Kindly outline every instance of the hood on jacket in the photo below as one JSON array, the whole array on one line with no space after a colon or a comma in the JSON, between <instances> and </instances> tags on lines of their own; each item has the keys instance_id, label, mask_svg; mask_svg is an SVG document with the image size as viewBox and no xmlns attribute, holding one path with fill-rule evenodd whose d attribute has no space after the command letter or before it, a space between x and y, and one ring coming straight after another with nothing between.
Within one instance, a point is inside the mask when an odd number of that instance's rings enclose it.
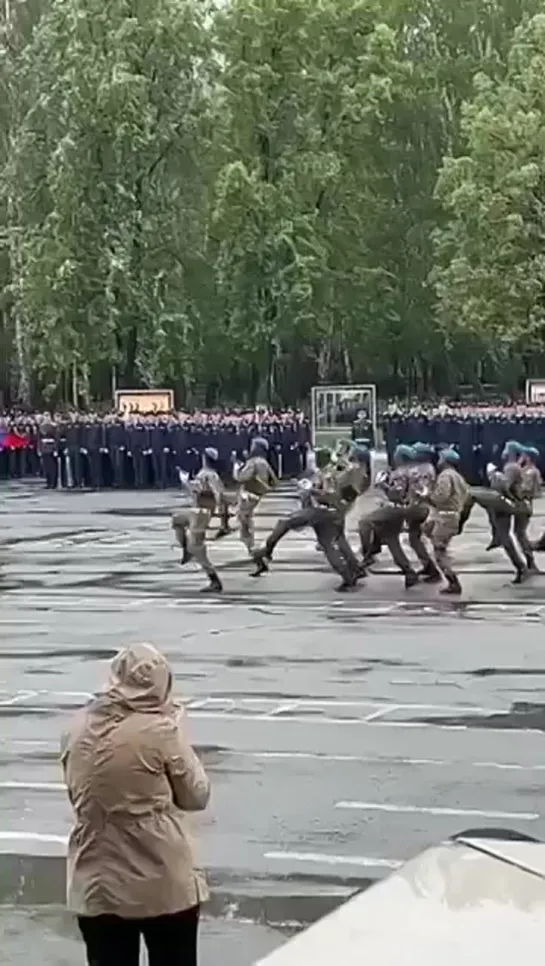
<instances>
[{"instance_id":1,"label":"hood on jacket","mask_svg":"<svg viewBox=\"0 0 545 966\"><path fill-rule=\"evenodd\" d=\"M128 646L120 651L112 661L106 693L111 699L118 701L136 711L164 711L171 702L172 682L172 674L166 658L152 645L145 642Z\"/></svg>"}]
</instances>

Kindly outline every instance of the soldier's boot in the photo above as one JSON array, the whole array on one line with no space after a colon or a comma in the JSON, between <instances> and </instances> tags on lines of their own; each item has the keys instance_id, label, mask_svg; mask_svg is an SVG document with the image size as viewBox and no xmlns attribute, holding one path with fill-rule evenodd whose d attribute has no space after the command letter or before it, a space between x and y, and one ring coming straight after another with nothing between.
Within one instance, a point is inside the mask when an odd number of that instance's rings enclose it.
<instances>
[{"instance_id":1,"label":"soldier's boot","mask_svg":"<svg viewBox=\"0 0 545 966\"><path fill-rule=\"evenodd\" d=\"M182 550L182 555L180 563L181 563L182 567L192 560L192 556L188 549L188 543L185 533L181 540Z\"/></svg>"},{"instance_id":2,"label":"soldier's boot","mask_svg":"<svg viewBox=\"0 0 545 966\"><path fill-rule=\"evenodd\" d=\"M523 583L528 579L530 575L529 571L527 567L519 567L512 582L515 585L519 585Z\"/></svg>"},{"instance_id":3,"label":"soldier's boot","mask_svg":"<svg viewBox=\"0 0 545 966\"><path fill-rule=\"evenodd\" d=\"M525 554L529 576L534 576L540 574L540 570L535 561L533 554L529 553Z\"/></svg>"},{"instance_id":4,"label":"soldier's boot","mask_svg":"<svg viewBox=\"0 0 545 966\"><path fill-rule=\"evenodd\" d=\"M405 589L409 589L415 586L419 583L419 576L414 570L410 570L405 573L404 577L404 581Z\"/></svg>"},{"instance_id":5,"label":"soldier's boot","mask_svg":"<svg viewBox=\"0 0 545 966\"><path fill-rule=\"evenodd\" d=\"M227 526L221 525L218 529L214 538L215 540L219 540L229 535L234 532L234 528L233 528L228 525Z\"/></svg>"},{"instance_id":6,"label":"soldier's boot","mask_svg":"<svg viewBox=\"0 0 545 966\"><path fill-rule=\"evenodd\" d=\"M545 531L540 537L540 538L532 544L532 548L534 552L545 552Z\"/></svg>"},{"instance_id":7,"label":"soldier's boot","mask_svg":"<svg viewBox=\"0 0 545 966\"><path fill-rule=\"evenodd\" d=\"M418 575L421 578L427 583L437 583L442 581L442 577L441 573L435 563L431 559L421 570Z\"/></svg>"},{"instance_id":8,"label":"soldier's boot","mask_svg":"<svg viewBox=\"0 0 545 966\"><path fill-rule=\"evenodd\" d=\"M214 574L209 575L209 584L203 588L199 591L204 594L211 593L221 593L223 590L223 586L219 577L217 573L212 573Z\"/></svg>"},{"instance_id":9,"label":"soldier's boot","mask_svg":"<svg viewBox=\"0 0 545 966\"><path fill-rule=\"evenodd\" d=\"M458 596L462 594L462 587L459 580L457 576L453 574L449 575L446 575L447 585L438 592L443 595L451 595Z\"/></svg>"},{"instance_id":10,"label":"soldier's boot","mask_svg":"<svg viewBox=\"0 0 545 966\"><path fill-rule=\"evenodd\" d=\"M257 578L265 573L269 572L269 563L271 558L266 548L259 548L261 549L252 552L252 558L257 568L249 575Z\"/></svg>"},{"instance_id":11,"label":"soldier's boot","mask_svg":"<svg viewBox=\"0 0 545 966\"><path fill-rule=\"evenodd\" d=\"M357 585L357 578L347 578L342 579L341 583L335 588L336 592L341 593L348 592L355 589Z\"/></svg>"},{"instance_id":12,"label":"soldier's boot","mask_svg":"<svg viewBox=\"0 0 545 966\"><path fill-rule=\"evenodd\" d=\"M496 528L490 520L491 530L491 538L489 543L486 548L486 552L503 546Z\"/></svg>"}]
</instances>

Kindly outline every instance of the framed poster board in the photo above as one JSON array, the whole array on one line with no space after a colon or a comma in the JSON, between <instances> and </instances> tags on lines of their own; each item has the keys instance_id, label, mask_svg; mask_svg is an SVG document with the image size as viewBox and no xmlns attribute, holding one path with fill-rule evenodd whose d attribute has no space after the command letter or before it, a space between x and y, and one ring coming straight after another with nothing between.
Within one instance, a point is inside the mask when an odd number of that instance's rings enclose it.
<instances>
[{"instance_id":1,"label":"framed poster board","mask_svg":"<svg viewBox=\"0 0 545 966\"><path fill-rule=\"evenodd\" d=\"M338 438L350 439L352 429L360 420L369 424L372 429L373 443L377 438L377 413L376 386L369 384L364 385L321 385L312 388L311 402L312 446L333 446Z\"/></svg>"},{"instance_id":2,"label":"framed poster board","mask_svg":"<svg viewBox=\"0 0 545 966\"><path fill-rule=\"evenodd\" d=\"M155 412L165 412L174 409L174 391L169 389L167 390L117 390L115 393L115 407L117 411L125 416L138 413L143 414L151 414Z\"/></svg>"},{"instance_id":3,"label":"framed poster board","mask_svg":"<svg viewBox=\"0 0 545 966\"><path fill-rule=\"evenodd\" d=\"M526 403L535 405L545 404L545 379L528 379L526 382Z\"/></svg>"}]
</instances>

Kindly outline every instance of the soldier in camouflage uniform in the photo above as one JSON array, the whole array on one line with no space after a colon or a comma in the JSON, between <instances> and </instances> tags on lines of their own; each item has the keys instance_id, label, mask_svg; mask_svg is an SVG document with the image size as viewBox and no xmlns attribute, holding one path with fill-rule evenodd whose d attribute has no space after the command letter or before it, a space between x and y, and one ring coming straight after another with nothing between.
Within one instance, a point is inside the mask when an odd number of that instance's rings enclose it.
<instances>
[{"instance_id":1,"label":"soldier in camouflage uniform","mask_svg":"<svg viewBox=\"0 0 545 966\"><path fill-rule=\"evenodd\" d=\"M405 576L405 585L407 589L418 583L418 577L400 543L400 535L404 525L409 489L409 477L415 458L414 449L401 443L396 449L393 457L394 469L378 475L376 484L383 494L378 507L370 513L361 518L358 525L364 566L371 564L383 545L386 544L394 562Z\"/></svg>"},{"instance_id":2,"label":"soldier in camouflage uniform","mask_svg":"<svg viewBox=\"0 0 545 966\"><path fill-rule=\"evenodd\" d=\"M424 531L431 539L437 566L446 579L448 585L439 592L443 594L460 595L462 590L459 580L454 570L448 547L453 537L459 533L460 525L460 518L466 504L469 486L458 470L460 459L459 454L452 448L448 448L440 453L436 481L428 498L432 508L428 519L424 525Z\"/></svg>"},{"instance_id":3,"label":"soldier in camouflage uniform","mask_svg":"<svg viewBox=\"0 0 545 966\"><path fill-rule=\"evenodd\" d=\"M437 473L432 461L434 450L430 445L419 441L413 447L416 457L414 463L410 466L408 494L407 501L408 505L405 517L407 525L409 544L422 566L419 576L424 577L427 582L440 582L441 574L429 553L422 539L422 529L431 511L427 499L435 484Z\"/></svg>"},{"instance_id":4,"label":"soldier in camouflage uniform","mask_svg":"<svg viewBox=\"0 0 545 966\"><path fill-rule=\"evenodd\" d=\"M493 521L493 533L496 541L504 550L508 558L515 568L514 584L519 584L525 581L529 575L528 565L522 559L516 547L511 534L511 525L516 513L523 509L523 477L521 459L524 451L522 445L515 441L509 441L502 452L503 469L499 470L492 464L488 464L487 473L496 502L490 503L486 508ZM476 501L480 503L484 496L476 495Z\"/></svg>"},{"instance_id":5,"label":"soldier in camouflage uniform","mask_svg":"<svg viewBox=\"0 0 545 966\"><path fill-rule=\"evenodd\" d=\"M537 465L540 457L539 449L528 445L524 450L521 460L522 472L521 495L521 504L516 510L514 520L514 533L523 551L529 571L533 574L538 572L534 557L534 547L529 538L528 529L533 513L534 500L541 494L542 480L540 471Z\"/></svg>"},{"instance_id":6,"label":"soldier in camouflage uniform","mask_svg":"<svg viewBox=\"0 0 545 966\"><path fill-rule=\"evenodd\" d=\"M254 514L262 498L270 489L278 484L278 480L267 458L269 447L268 442L260 437L255 437L251 443L249 457L242 466L235 464L234 471L234 477L239 486L237 501L237 516L240 528L240 537L249 555L253 552L255 539Z\"/></svg>"},{"instance_id":7,"label":"soldier in camouflage uniform","mask_svg":"<svg viewBox=\"0 0 545 966\"><path fill-rule=\"evenodd\" d=\"M221 515L224 499L224 488L216 468L218 457L218 451L211 447L204 450L203 467L192 481L187 483L195 505L188 509L175 512L172 517L172 527L183 552L182 563L186 563L190 559L194 559L209 578L209 583L202 592L221 592L223 588L218 573L209 559L206 544L206 533L214 512Z\"/></svg>"},{"instance_id":8,"label":"soldier in camouflage uniform","mask_svg":"<svg viewBox=\"0 0 545 966\"><path fill-rule=\"evenodd\" d=\"M302 529L309 526L314 529L317 539L332 568L341 576L342 582L338 589L343 591L355 586L358 579L364 575L364 571L352 550L345 535L345 519L347 513L360 493L364 492L369 484L367 468L368 454L357 449L352 450L350 460L338 467L338 460L332 463L330 450L322 449L316 452L316 470L313 478L304 482L307 495L306 506L278 522L262 548L254 553L256 568L255 577L269 570L268 563L272 558L275 547L287 532Z\"/></svg>"}]
</instances>

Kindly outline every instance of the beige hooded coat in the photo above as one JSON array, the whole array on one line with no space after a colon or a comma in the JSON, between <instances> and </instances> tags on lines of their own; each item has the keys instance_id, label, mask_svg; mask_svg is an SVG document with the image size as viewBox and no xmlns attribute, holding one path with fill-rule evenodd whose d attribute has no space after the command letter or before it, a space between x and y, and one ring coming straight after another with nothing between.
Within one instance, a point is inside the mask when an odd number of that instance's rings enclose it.
<instances>
[{"instance_id":1,"label":"beige hooded coat","mask_svg":"<svg viewBox=\"0 0 545 966\"><path fill-rule=\"evenodd\" d=\"M171 700L172 676L165 658L151 645L139 644L121 651L112 662L110 680L105 692L76 714L71 730L62 740L62 761L68 793L76 818L69 840L67 877L68 905L75 914L86 916L113 914L126 918L148 918L178 912L203 902L208 895L204 877L194 866L184 812L205 809L210 795L209 781L186 736L181 711Z\"/></svg>"}]
</instances>

